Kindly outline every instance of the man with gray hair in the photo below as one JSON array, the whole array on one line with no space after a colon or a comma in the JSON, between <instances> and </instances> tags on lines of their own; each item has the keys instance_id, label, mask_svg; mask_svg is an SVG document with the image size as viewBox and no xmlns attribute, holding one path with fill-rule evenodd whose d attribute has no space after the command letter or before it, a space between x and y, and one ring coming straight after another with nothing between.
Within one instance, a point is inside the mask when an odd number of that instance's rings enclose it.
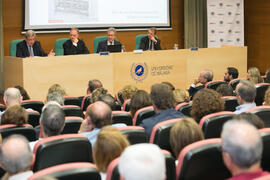
<instances>
[{"instance_id":1,"label":"man with gray hair","mask_svg":"<svg viewBox=\"0 0 270 180\"><path fill-rule=\"evenodd\" d=\"M231 173L233 177L228 180L250 180L262 176L269 174L268 172L264 172L260 167L260 162L262 155L263 145L262 140L259 134L257 129L252 125L244 120L231 120L224 124L221 136L222 140L222 154L223 160L225 165Z\"/></svg>"},{"instance_id":2,"label":"man with gray hair","mask_svg":"<svg viewBox=\"0 0 270 180\"><path fill-rule=\"evenodd\" d=\"M108 44L109 45L121 45L121 43L119 41L115 40L116 32L115 28L112 28L112 27L108 29L107 32L107 40L99 42L97 50L96 54L97 53L107 51Z\"/></svg>"},{"instance_id":3,"label":"man with gray hair","mask_svg":"<svg viewBox=\"0 0 270 180\"><path fill-rule=\"evenodd\" d=\"M213 79L213 74L212 70L211 70L206 69L201 71L199 76L198 78L194 80L194 82L190 87L188 91L191 98L195 95L195 93L201 89L205 88L205 84L208 82L212 81ZM201 85L197 86L200 82Z\"/></svg>"},{"instance_id":4,"label":"man with gray hair","mask_svg":"<svg viewBox=\"0 0 270 180\"><path fill-rule=\"evenodd\" d=\"M9 178L9 180L25 180L33 174L33 173L30 169L33 157L33 155L28 144L28 142L26 138L20 135L12 135L5 139L0 149L0 159L1 167L8 173L4 176Z\"/></svg>"},{"instance_id":5,"label":"man with gray hair","mask_svg":"<svg viewBox=\"0 0 270 180\"><path fill-rule=\"evenodd\" d=\"M56 54L53 52L53 48L49 53L50 54L46 54L43 50L41 46L40 42L35 40L36 36L36 33L32 30L28 30L25 35L25 40L17 44L16 57L20 57L24 58L26 57L43 56L53 56Z\"/></svg>"},{"instance_id":6,"label":"man with gray hair","mask_svg":"<svg viewBox=\"0 0 270 180\"><path fill-rule=\"evenodd\" d=\"M138 145L133 145L126 148L120 157L119 168L120 175L126 180L162 180L166 179L166 174L165 159L160 149L157 145L151 144L136 144Z\"/></svg>"},{"instance_id":7,"label":"man with gray hair","mask_svg":"<svg viewBox=\"0 0 270 180\"><path fill-rule=\"evenodd\" d=\"M239 106L236 107L236 111L233 113L238 114L239 114L246 111L247 110L251 108L256 107L255 101L256 93L256 88L250 81L246 80L241 80L239 84L236 87L236 91L235 89L237 99Z\"/></svg>"}]
</instances>

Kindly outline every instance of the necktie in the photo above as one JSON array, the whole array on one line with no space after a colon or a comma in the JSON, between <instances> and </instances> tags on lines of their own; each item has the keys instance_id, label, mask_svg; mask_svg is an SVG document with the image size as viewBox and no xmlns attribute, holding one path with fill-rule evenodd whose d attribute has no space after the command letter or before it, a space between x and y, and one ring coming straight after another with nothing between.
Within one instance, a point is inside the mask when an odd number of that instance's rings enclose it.
<instances>
[{"instance_id":1,"label":"necktie","mask_svg":"<svg viewBox=\"0 0 270 180\"><path fill-rule=\"evenodd\" d=\"M34 56L33 47L31 46L29 46L29 55L33 57Z\"/></svg>"}]
</instances>

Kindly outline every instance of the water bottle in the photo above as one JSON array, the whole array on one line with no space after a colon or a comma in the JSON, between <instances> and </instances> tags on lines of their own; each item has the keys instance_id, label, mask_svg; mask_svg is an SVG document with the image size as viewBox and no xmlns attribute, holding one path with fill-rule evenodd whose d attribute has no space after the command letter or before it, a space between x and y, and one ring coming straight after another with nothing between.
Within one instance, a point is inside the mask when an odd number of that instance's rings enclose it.
<instances>
[{"instance_id":1,"label":"water bottle","mask_svg":"<svg viewBox=\"0 0 270 180\"><path fill-rule=\"evenodd\" d=\"M121 50L122 54L124 52L126 52L125 47L126 46L122 45Z\"/></svg>"},{"instance_id":2,"label":"water bottle","mask_svg":"<svg viewBox=\"0 0 270 180\"><path fill-rule=\"evenodd\" d=\"M174 44L174 50L178 50L178 44Z\"/></svg>"}]
</instances>

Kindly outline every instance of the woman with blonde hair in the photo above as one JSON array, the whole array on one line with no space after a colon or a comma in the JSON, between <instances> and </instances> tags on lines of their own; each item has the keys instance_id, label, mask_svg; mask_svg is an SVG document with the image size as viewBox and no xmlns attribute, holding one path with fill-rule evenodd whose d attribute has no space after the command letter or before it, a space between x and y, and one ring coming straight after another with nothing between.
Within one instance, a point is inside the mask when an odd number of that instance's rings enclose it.
<instances>
[{"instance_id":1,"label":"woman with blonde hair","mask_svg":"<svg viewBox=\"0 0 270 180\"><path fill-rule=\"evenodd\" d=\"M266 91L265 93L263 105L268 106L270 106L270 86Z\"/></svg>"},{"instance_id":2,"label":"woman with blonde hair","mask_svg":"<svg viewBox=\"0 0 270 180\"><path fill-rule=\"evenodd\" d=\"M182 89L175 89L173 92L174 102L175 100L175 107L176 105L189 100L189 94L186 90Z\"/></svg>"},{"instance_id":3,"label":"woman with blonde hair","mask_svg":"<svg viewBox=\"0 0 270 180\"><path fill-rule=\"evenodd\" d=\"M105 126L107 127L103 127L98 135L97 140L94 147L93 154L94 163L96 164L97 168L100 172L102 179L103 180L107 179L106 178L106 174L107 168L111 161L120 156L121 154L128 145L129 147L129 143L125 136L117 129L110 126Z\"/></svg>"},{"instance_id":4,"label":"woman with blonde hair","mask_svg":"<svg viewBox=\"0 0 270 180\"><path fill-rule=\"evenodd\" d=\"M263 83L263 78L261 77L259 69L256 67L250 67L248 70L247 76L247 80L248 80L254 84Z\"/></svg>"}]
</instances>

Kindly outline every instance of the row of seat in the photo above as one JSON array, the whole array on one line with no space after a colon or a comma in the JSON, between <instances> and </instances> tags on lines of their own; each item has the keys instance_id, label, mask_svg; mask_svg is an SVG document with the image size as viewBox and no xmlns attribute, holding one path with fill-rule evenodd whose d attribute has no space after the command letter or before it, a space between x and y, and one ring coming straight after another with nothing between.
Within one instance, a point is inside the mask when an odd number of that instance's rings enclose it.
<instances>
[{"instance_id":1,"label":"row of seat","mask_svg":"<svg viewBox=\"0 0 270 180\"><path fill-rule=\"evenodd\" d=\"M54 47L55 55L58 56L64 55L63 43L64 43L70 38L60 38L55 41ZM18 43L24 40L25 39L19 39L11 41L10 46L10 56L16 57L16 47L17 43ZM107 36L98 36L94 38L93 47L94 47L93 52L96 53L97 51L98 46L99 42L106 40L107 40ZM147 35L145 34L139 34L141 35L137 35L135 39L135 50L139 49L140 47L140 42L143 37Z\"/></svg>"}]
</instances>

